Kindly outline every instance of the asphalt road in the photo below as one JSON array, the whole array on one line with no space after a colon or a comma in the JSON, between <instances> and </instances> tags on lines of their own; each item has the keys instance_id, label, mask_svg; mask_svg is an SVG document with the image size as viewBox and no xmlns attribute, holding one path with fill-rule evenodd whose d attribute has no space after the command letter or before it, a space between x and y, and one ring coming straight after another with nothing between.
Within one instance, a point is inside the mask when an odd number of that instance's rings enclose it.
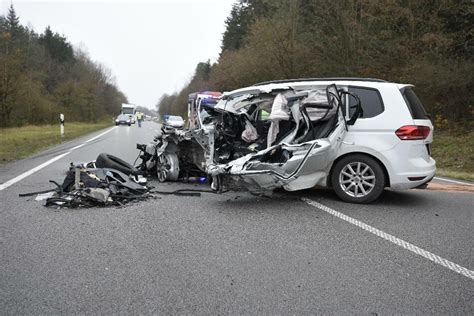
<instances>
[{"instance_id":1,"label":"asphalt road","mask_svg":"<svg viewBox=\"0 0 474 316\"><path fill-rule=\"evenodd\" d=\"M78 148L73 148L90 139L94 134L60 145L35 156L0 167L0 229L0 314L140 313L167 314L431 314L474 314L473 279L469 276L474 268L473 245L473 193L420 190L387 191L379 201L370 205L354 205L341 202L330 190L316 189L292 193L278 192L271 198L256 197L245 193L207 194L200 197L163 196L121 208L101 208L66 210L48 209L32 198L19 198L18 193L48 188L50 179L62 181L70 161L91 161L101 152L108 152L133 163L138 153L135 143L150 141L159 128L155 123L146 122L142 128L118 127ZM5 188L9 180L67 151L65 156ZM159 185L161 191L198 185L174 183Z\"/></svg>"}]
</instances>

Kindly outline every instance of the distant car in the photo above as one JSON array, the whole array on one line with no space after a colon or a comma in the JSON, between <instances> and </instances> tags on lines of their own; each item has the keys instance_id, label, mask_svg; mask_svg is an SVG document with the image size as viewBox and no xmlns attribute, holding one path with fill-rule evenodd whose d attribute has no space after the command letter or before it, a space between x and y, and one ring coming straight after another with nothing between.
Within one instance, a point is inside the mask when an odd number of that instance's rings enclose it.
<instances>
[{"instance_id":1,"label":"distant car","mask_svg":"<svg viewBox=\"0 0 474 316\"><path fill-rule=\"evenodd\" d=\"M184 126L184 121L182 117L180 116L166 115L165 117L164 115L163 128L164 129L168 129L183 128Z\"/></svg>"},{"instance_id":2,"label":"distant car","mask_svg":"<svg viewBox=\"0 0 474 316\"><path fill-rule=\"evenodd\" d=\"M132 122L132 115L124 114L119 114L115 120L115 125L126 125L131 126Z\"/></svg>"}]
</instances>

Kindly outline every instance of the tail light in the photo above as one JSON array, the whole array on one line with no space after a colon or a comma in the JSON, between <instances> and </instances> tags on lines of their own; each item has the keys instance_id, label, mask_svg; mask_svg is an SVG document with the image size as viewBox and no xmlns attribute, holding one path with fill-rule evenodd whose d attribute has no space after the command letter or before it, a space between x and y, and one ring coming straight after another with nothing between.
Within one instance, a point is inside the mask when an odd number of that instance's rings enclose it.
<instances>
[{"instance_id":1,"label":"tail light","mask_svg":"<svg viewBox=\"0 0 474 316\"><path fill-rule=\"evenodd\" d=\"M399 128L395 133L401 140L419 140L426 139L428 136L430 132L430 127L426 126L406 125Z\"/></svg>"}]
</instances>

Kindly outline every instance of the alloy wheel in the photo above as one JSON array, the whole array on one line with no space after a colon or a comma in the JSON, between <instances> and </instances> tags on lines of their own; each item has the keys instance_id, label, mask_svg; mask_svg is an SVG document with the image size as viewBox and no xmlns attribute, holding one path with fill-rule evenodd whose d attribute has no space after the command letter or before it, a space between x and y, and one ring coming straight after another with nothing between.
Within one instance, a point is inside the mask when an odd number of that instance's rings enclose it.
<instances>
[{"instance_id":1,"label":"alloy wheel","mask_svg":"<svg viewBox=\"0 0 474 316\"><path fill-rule=\"evenodd\" d=\"M368 195L372 190L375 186L376 179L374 171L370 166L363 162L359 162L355 161L348 164L342 169L339 175L339 184L343 191L350 196L358 198L364 197Z\"/></svg>"},{"instance_id":2,"label":"alloy wheel","mask_svg":"<svg viewBox=\"0 0 474 316\"><path fill-rule=\"evenodd\" d=\"M156 166L157 173L157 177L160 182L164 182L167 178L170 171L171 167L170 161L165 153L164 153L160 155L159 154Z\"/></svg>"}]
</instances>

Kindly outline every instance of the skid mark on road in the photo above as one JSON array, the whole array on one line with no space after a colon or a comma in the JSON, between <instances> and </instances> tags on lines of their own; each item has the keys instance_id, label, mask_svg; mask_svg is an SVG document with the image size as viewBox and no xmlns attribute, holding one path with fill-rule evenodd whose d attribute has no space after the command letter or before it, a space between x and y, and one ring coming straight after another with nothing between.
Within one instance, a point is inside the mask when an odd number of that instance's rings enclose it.
<instances>
[{"instance_id":1,"label":"skid mark on road","mask_svg":"<svg viewBox=\"0 0 474 316\"><path fill-rule=\"evenodd\" d=\"M310 205L341 219L362 229L386 240L394 244L412 252L438 264L473 280L474 280L474 271L468 269L455 263L434 254L428 251L418 247L412 244L380 230L335 210L325 205L307 198L301 198L302 201Z\"/></svg>"},{"instance_id":2,"label":"skid mark on road","mask_svg":"<svg viewBox=\"0 0 474 316\"><path fill-rule=\"evenodd\" d=\"M49 160L27 171L12 179L11 179L4 183L0 185L0 191L1 191L16 183L29 176L60 159L69 154L73 151L77 149L82 147L88 143L95 140L108 133L116 128L115 126L98 135L95 136L88 140L83 143L71 148L70 150L57 156L56 156Z\"/></svg>"}]
</instances>

